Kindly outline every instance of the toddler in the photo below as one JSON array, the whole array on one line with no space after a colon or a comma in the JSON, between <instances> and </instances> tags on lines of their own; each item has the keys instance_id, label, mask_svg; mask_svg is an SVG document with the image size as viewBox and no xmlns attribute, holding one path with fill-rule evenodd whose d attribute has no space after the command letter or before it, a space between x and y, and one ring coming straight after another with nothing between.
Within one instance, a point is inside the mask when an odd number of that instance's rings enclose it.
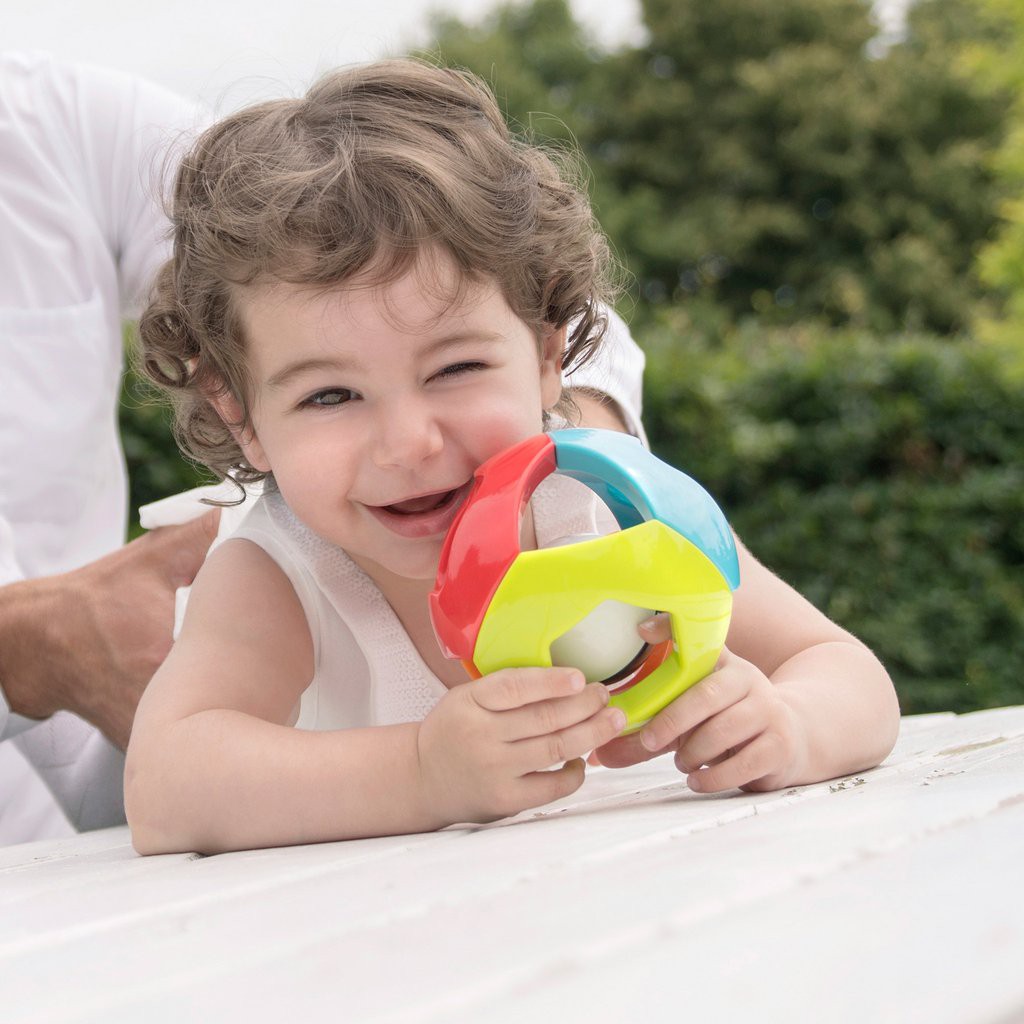
<instances>
[{"instance_id":1,"label":"toddler","mask_svg":"<svg viewBox=\"0 0 1024 1024\"><path fill-rule=\"evenodd\" d=\"M584 780L584 758L616 767L669 751L695 791L784 787L863 769L883 759L894 743L899 713L888 675L868 650L739 548L742 578L725 651L715 671L628 738L604 687L567 668L512 668L469 683L461 666L440 656L426 609L442 543L481 463L507 446L566 421L561 372L587 360L601 343L610 257L587 202L543 151L512 138L488 89L472 76L411 61L389 61L328 74L302 99L268 103L234 114L208 130L179 168L173 197L174 249L140 327L147 371L175 400L178 436L185 450L221 476L264 488L239 530L214 551L196 579L180 636L140 704L128 753L125 806L139 852L215 851L430 830L458 822L491 820L567 796ZM540 487L523 520L525 545L600 529L601 510L582 486L555 476ZM667 626L658 618L640 628L645 640L663 639Z\"/></svg>"}]
</instances>

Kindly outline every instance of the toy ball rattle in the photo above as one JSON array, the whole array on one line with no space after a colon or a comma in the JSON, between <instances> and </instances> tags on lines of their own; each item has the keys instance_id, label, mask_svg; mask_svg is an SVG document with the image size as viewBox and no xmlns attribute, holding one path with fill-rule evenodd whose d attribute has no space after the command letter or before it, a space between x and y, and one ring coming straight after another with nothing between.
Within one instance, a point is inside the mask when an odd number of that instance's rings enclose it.
<instances>
[{"instance_id":1,"label":"toy ball rattle","mask_svg":"<svg viewBox=\"0 0 1024 1024\"><path fill-rule=\"evenodd\" d=\"M429 605L433 626L444 655L460 659L473 679L503 668L560 664L580 667L590 681L604 681L611 691L611 704L626 711L626 733L634 730L712 670L725 642L739 570L734 540L724 515L707 492L691 478L648 453L636 438L609 430L567 429L532 437L492 457L476 471L473 487L446 536ZM554 472L586 484L609 507L621 530L538 550L521 550L520 529L525 506L539 483ZM669 614L673 639L654 646L642 645L635 626L657 611Z\"/></svg>"}]
</instances>

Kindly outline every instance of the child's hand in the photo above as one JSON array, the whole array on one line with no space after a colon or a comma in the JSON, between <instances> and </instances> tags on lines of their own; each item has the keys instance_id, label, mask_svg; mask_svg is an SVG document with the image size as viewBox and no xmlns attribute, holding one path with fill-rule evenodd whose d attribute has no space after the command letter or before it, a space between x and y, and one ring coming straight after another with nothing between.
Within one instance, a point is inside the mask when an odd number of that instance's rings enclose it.
<instances>
[{"instance_id":1,"label":"child's hand","mask_svg":"<svg viewBox=\"0 0 1024 1024\"><path fill-rule=\"evenodd\" d=\"M782 787L792 775L801 750L796 716L772 683L759 668L724 649L713 672L679 696L636 733L616 739L593 753L591 762L619 768L674 750L676 767L687 774L688 786L698 792L717 792L739 787L754 790L769 790ZM660 616L641 625L641 635L652 644L668 638L666 617Z\"/></svg>"},{"instance_id":2,"label":"child's hand","mask_svg":"<svg viewBox=\"0 0 1024 1024\"><path fill-rule=\"evenodd\" d=\"M600 684L586 685L582 674L573 668L521 668L500 671L451 689L420 725L418 741L420 772L425 800L447 823L494 820L567 796L580 787L584 776L583 754L612 739L626 725L623 711L608 707L608 691Z\"/></svg>"}]
</instances>

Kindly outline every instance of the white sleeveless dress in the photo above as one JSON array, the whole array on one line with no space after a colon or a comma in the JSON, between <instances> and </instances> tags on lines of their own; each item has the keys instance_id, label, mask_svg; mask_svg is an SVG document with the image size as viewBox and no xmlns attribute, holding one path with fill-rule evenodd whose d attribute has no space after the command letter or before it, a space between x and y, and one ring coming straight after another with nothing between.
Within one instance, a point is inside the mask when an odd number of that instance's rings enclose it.
<instances>
[{"instance_id":1,"label":"white sleeveless dress","mask_svg":"<svg viewBox=\"0 0 1024 1024\"><path fill-rule=\"evenodd\" d=\"M277 563L293 586L307 618L314 647L315 677L302 695L296 728L324 730L395 724L423 720L447 690L425 663L390 605L371 578L341 549L321 538L297 519L278 492L269 492L262 495L232 536L257 544ZM616 528L609 511L585 486L565 477L551 476L541 483L531 501L538 543L543 548L564 537L607 532Z\"/></svg>"}]
</instances>

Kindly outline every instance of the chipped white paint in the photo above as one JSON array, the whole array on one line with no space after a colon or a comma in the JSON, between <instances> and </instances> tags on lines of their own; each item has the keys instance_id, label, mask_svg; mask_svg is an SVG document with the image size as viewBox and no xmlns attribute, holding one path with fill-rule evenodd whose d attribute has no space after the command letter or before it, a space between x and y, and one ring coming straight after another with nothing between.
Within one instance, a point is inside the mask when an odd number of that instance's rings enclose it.
<instances>
[{"instance_id":1,"label":"chipped white paint","mask_svg":"<svg viewBox=\"0 0 1024 1024\"><path fill-rule=\"evenodd\" d=\"M0 850L0 1018L5 1022L238 1020L245 1021L471 1022L738 1021L1005 1022L1024 1018L1024 708L905 719L898 747L882 768L777 794L692 795L667 758L620 772L596 770L574 798L505 822L432 834L200 858L193 856L135 857L123 829Z\"/></svg>"}]
</instances>

